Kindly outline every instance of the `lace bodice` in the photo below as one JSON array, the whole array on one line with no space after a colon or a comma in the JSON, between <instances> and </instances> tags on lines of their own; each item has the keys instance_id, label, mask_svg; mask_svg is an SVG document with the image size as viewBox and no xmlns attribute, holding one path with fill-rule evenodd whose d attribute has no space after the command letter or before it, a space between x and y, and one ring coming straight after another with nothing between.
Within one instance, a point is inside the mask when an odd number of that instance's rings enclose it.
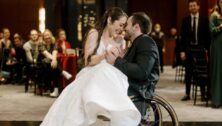
<instances>
[{"instance_id":1,"label":"lace bodice","mask_svg":"<svg viewBox=\"0 0 222 126\"><path fill-rule=\"evenodd\" d=\"M102 54L106 51L110 49L113 45L109 44L106 46L105 45L103 41L101 41L99 46L97 50L97 54Z\"/></svg>"},{"instance_id":2,"label":"lace bodice","mask_svg":"<svg viewBox=\"0 0 222 126\"><path fill-rule=\"evenodd\" d=\"M106 47L103 41L101 41L99 46L97 50L97 54L102 54L106 51L110 49L112 49L110 48L114 46L110 44L109 43ZM100 62L106 62L106 60L104 59Z\"/></svg>"}]
</instances>

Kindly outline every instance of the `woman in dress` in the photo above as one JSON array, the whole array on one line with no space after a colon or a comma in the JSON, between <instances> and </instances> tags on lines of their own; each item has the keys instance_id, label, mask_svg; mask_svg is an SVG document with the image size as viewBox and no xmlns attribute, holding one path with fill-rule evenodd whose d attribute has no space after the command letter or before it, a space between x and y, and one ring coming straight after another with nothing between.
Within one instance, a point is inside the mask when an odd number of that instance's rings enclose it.
<instances>
[{"instance_id":1,"label":"woman in dress","mask_svg":"<svg viewBox=\"0 0 222 126\"><path fill-rule=\"evenodd\" d=\"M66 49L70 49L71 47L70 43L66 40L66 33L64 29L59 29L57 32L57 40L58 38L57 42L58 52L61 56L61 54L66 54L66 52L67 54Z\"/></svg>"},{"instance_id":2,"label":"woman in dress","mask_svg":"<svg viewBox=\"0 0 222 126\"><path fill-rule=\"evenodd\" d=\"M120 41L119 36L123 30L127 19L127 15L120 8L114 7L106 11L101 21L96 28L90 30L87 34L85 42L84 50L84 55L85 63L86 67L80 71L77 75L75 80L64 89L62 93L52 106L43 121L41 126L100 126L105 125L98 123L101 118L108 120L109 126L138 126L141 117L139 112L134 105L127 95L128 84L127 77L121 72L113 66L107 63L105 59L106 51L110 49L117 49L122 47L123 41Z\"/></svg>"},{"instance_id":3,"label":"woman in dress","mask_svg":"<svg viewBox=\"0 0 222 126\"><path fill-rule=\"evenodd\" d=\"M62 72L62 71L57 60L58 49L57 48L55 41L55 39L52 33L49 29L46 29L43 33L43 40L44 42L42 46L43 46L44 50L48 51L50 58L48 57L43 56L41 57L42 59L43 68L44 80L45 88L52 91L53 90L52 94L51 92L50 95L52 97L57 97L59 94L59 83L60 75Z\"/></svg>"},{"instance_id":4,"label":"woman in dress","mask_svg":"<svg viewBox=\"0 0 222 126\"><path fill-rule=\"evenodd\" d=\"M210 28L212 36L212 42L210 52L210 75L211 85L212 101L213 107L220 108L218 107L222 105L222 66L221 68L222 60L222 56L221 58L222 50L222 0L217 0L217 7L214 12L210 15Z\"/></svg>"}]
</instances>

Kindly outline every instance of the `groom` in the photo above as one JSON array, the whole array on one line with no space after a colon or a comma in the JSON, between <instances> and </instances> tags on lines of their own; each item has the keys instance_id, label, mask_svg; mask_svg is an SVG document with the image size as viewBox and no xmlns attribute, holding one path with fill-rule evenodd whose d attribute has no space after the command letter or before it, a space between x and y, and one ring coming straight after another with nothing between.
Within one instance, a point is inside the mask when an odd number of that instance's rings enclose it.
<instances>
[{"instance_id":1,"label":"groom","mask_svg":"<svg viewBox=\"0 0 222 126\"><path fill-rule=\"evenodd\" d=\"M132 46L129 48L127 53L123 57L123 50L117 49L118 48L113 48L109 51L107 52L106 59L108 63L112 64L126 75L128 78L129 85L128 94L131 97L139 96L144 98L147 99L151 98L154 94L155 86L157 82L159 79L159 60L158 49L154 41L147 35L150 31L152 26L150 19L145 13L141 12L137 12L128 18L127 23L125 28L126 34L126 38L127 38L132 42ZM134 102L134 103L140 112L141 112L142 116L145 115L145 111L143 111L143 107L141 103L138 103Z\"/></svg>"}]
</instances>

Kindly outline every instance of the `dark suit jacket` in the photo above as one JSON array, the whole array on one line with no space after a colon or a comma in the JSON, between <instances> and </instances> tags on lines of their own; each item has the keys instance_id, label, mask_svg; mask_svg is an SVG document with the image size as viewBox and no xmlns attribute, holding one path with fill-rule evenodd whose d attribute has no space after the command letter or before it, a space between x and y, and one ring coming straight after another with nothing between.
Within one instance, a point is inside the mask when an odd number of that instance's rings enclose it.
<instances>
[{"instance_id":1,"label":"dark suit jacket","mask_svg":"<svg viewBox=\"0 0 222 126\"><path fill-rule=\"evenodd\" d=\"M128 94L130 96L142 96L142 97L147 99L152 97L154 92L155 86L159 78L159 59L158 50L156 45L154 41L147 35L141 35L136 38L126 54L123 58L118 57L114 65L116 67L124 73L128 78L129 85Z\"/></svg>"},{"instance_id":2,"label":"dark suit jacket","mask_svg":"<svg viewBox=\"0 0 222 126\"><path fill-rule=\"evenodd\" d=\"M199 17L199 21L198 25L197 32L198 45L203 47L208 50L209 50L210 44L211 39L210 38L209 21L208 18L200 16ZM191 21L191 16L187 16L189 17L185 17L182 21L181 32L181 51L185 52L189 52L191 45L192 36Z\"/></svg>"}]
</instances>

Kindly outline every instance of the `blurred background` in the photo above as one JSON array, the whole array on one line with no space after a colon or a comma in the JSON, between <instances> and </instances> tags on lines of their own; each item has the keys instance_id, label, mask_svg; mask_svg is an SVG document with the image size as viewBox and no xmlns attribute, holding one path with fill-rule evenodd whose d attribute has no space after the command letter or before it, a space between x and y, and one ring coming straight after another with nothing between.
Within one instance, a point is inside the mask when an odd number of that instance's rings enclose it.
<instances>
[{"instance_id":1,"label":"blurred background","mask_svg":"<svg viewBox=\"0 0 222 126\"><path fill-rule=\"evenodd\" d=\"M73 48L81 46L82 39L87 29L88 25L92 25L96 20L100 18L103 13L110 7L117 6L123 8L129 15L136 11L144 11L152 18L153 24L157 23L161 24L163 30L165 34L169 33L170 28L175 27L179 30L181 21L183 17L189 14L187 0L1 0L0 3L1 20L0 21L0 29L5 27L9 28L12 34L18 32L24 39L28 40L28 34L31 29L38 29L43 32L45 28L50 29L55 35L57 28L64 28L67 33L67 38ZM208 15L209 11L215 4L216 0L200 0L200 7L201 5L200 13L203 15Z\"/></svg>"}]
</instances>

